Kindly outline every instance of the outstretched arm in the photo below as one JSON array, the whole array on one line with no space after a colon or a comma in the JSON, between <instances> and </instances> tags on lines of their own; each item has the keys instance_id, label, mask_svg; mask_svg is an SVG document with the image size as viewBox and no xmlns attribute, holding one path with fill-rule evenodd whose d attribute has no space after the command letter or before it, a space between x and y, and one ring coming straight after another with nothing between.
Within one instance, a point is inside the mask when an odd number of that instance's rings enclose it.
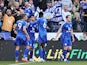
<instances>
[{"instance_id":1,"label":"outstretched arm","mask_svg":"<svg viewBox=\"0 0 87 65\"><path fill-rule=\"evenodd\" d=\"M71 30L72 42L74 42L75 41L74 36L73 29Z\"/></svg>"},{"instance_id":2,"label":"outstretched arm","mask_svg":"<svg viewBox=\"0 0 87 65\"><path fill-rule=\"evenodd\" d=\"M56 36L51 40L55 41L57 37L58 37L62 30L62 25L57 32Z\"/></svg>"},{"instance_id":3,"label":"outstretched arm","mask_svg":"<svg viewBox=\"0 0 87 65\"><path fill-rule=\"evenodd\" d=\"M60 27L55 37L56 39L58 37L61 32L62 28L63 27Z\"/></svg>"},{"instance_id":4,"label":"outstretched arm","mask_svg":"<svg viewBox=\"0 0 87 65\"><path fill-rule=\"evenodd\" d=\"M18 25L14 24L13 26L13 30L15 34L17 34L16 27Z\"/></svg>"}]
</instances>

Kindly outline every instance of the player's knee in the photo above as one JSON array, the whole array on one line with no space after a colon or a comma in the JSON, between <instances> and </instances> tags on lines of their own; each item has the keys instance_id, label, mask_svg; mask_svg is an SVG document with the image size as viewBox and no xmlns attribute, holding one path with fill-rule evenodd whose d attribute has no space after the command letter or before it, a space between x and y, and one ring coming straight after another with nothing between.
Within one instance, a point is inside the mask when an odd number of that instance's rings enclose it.
<instances>
[{"instance_id":1,"label":"player's knee","mask_svg":"<svg viewBox=\"0 0 87 65\"><path fill-rule=\"evenodd\" d=\"M28 49L32 48L30 46L26 46L27 50Z\"/></svg>"},{"instance_id":2,"label":"player's knee","mask_svg":"<svg viewBox=\"0 0 87 65\"><path fill-rule=\"evenodd\" d=\"M72 47L69 47L68 50L71 51L72 49Z\"/></svg>"},{"instance_id":3,"label":"player's knee","mask_svg":"<svg viewBox=\"0 0 87 65\"><path fill-rule=\"evenodd\" d=\"M63 47L64 50L68 50L68 47L66 46Z\"/></svg>"},{"instance_id":4,"label":"player's knee","mask_svg":"<svg viewBox=\"0 0 87 65\"><path fill-rule=\"evenodd\" d=\"M16 50L19 50L20 48L20 46L16 46Z\"/></svg>"}]
</instances>

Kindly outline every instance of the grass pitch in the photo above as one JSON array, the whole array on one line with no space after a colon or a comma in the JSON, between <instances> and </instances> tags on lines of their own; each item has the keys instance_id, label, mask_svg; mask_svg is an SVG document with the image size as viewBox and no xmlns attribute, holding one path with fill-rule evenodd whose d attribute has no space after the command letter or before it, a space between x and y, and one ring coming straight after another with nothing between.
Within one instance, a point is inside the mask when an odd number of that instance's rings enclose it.
<instances>
[{"instance_id":1,"label":"grass pitch","mask_svg":"<svg viewBox=\"0 0 87 65\"><path fill-rule=\"evenodd\" d=\"M13 61L0 61L0 65L87 65L87 61L72 61L67 63L58 61L53 61L41 62L28 62L26 63L22 62L16 63Z\"/></svg>"}]
</instances>

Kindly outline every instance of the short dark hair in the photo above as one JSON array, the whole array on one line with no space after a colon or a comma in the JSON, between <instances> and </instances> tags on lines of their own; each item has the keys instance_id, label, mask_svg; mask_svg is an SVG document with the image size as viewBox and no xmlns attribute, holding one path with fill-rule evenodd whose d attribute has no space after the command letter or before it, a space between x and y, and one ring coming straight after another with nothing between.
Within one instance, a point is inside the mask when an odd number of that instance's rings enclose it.
<instances>
[{"instance_id":1,"label":"short dark hair","mask_svg":"<svg viewBox=\"0 0 87 65\"><path fill-rule=\"evenodd\" d=\"M43 17L43 12L40 12L39 15L39 17Z\"/></svg>"},{"instance_id":2,"label":"short dark hair","mask_svg":"<svg viewBox=\"0 0 87 65\"><path fill-rule=\"evenodd\" d=\"M21 19L23 19L26 15L27 14L21 14Z\"/></svg>"},{"instance_id":3,"label":"short dark hair","mask_svg":"<svg viewBox=\"0 0 87 65\"><path fill-rule=\"evenodd\" d=\"M7 10L11 10L12 13L12 9L11 8L7 8L5 11L6 14Z\"/></svg>"},{"instance_id":4,"label":"short dark hair","mask_svg":"<svg viewBox=\"0 0 87 65\"><path fill-rule=\"evenodd\" d=\"M67 18L71 15L67 15L66 18Z\"/></svg>"},{"instance_id":5,"label":"short dark hair","mask_svg":"<svg viewBox=\"0 0 87 65\"><path fill-rule=\"evenodd\" d=\"M28 17L30 18L35 15L33 14L32 14Z\"/></svg>"}]
</instances>

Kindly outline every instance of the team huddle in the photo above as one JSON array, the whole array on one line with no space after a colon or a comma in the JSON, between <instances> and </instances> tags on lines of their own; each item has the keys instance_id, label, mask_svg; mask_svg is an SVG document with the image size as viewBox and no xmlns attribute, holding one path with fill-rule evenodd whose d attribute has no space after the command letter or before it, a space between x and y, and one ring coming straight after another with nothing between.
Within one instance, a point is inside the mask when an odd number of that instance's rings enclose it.
<instances>
[{"instance_id":1,"label":"team huddle","mask_svg":"<svg viewBox=\"0 0 87 65\"><path fill-rule=\"evenodd\" d=\"M16 34L15 47L16 45L15 54L15 62L18 62L19 56L19 50L21 45L24 45L26 47L23 54L22 61L24 62L28 62L28 52L30 52L30 56L29 61L34 61L33 56L33 52L35 40L35 29L37 29L39 34L38 37L38 41L37 39L39 52L40 58L40 62L44 62L45 60L45 49L44 44L47 43L47 35L46 26L47 22L45 18L43 16L43 12L40 12L39 14L39 18L36 20L33 14L31 16L30 14L29 20L26 14L22 14L21 17L21 19L17 21L13 28L13 29ZM51 39L54 40L55 40L61 31L62 33L61 38L63 49L63 54L61 54L65 57L63 59L61 56L61 60L65 60L63 61L68 62L67 58L66 57L67 51L68 53L71 49L72 51L72 41L74 42L73 30L72 29L71 16L69 15L67 15L66 19L68 20L62 25L58 31L58 32L55 38ZM72 35L72 39L71 41L71 37Z\"/></svg>"},{"instance_id":2,"label":"team huddle","mask_svg":"<svg viewBox=\"0 0 87 65\"><path fill-rule=\"evenodd\" d=\"M39 19L35 21L35 19L34 15L31 15L29 19L29 22L26 22L28 18L27 15L24 14L22 15L21 16L22 19L17 21L15 25L14 26L14 31L17 35L16 34L15 47L16 45L15 54L15 62L18 62L19 56L19 50L21 45L24 45L26 47L24 51L22 61L27 62L28 61L27 57L28 59L28 52L30 52L30 60L33 61L33 56L32 58L33 54L33 47L34 49L33 45L35 42L35 28L38 28L39 34L38 39L40 55L41 61L44 61L44 43L48 42L47 41L47 37L46 32L47 34L46 29L46 21L43 17L43 13L41 11L39 14L40 19L39 17ZM38 25L38 27L35 26ZM40 47L41 46L43 47Z\"/></svg>"}]
</instances>

